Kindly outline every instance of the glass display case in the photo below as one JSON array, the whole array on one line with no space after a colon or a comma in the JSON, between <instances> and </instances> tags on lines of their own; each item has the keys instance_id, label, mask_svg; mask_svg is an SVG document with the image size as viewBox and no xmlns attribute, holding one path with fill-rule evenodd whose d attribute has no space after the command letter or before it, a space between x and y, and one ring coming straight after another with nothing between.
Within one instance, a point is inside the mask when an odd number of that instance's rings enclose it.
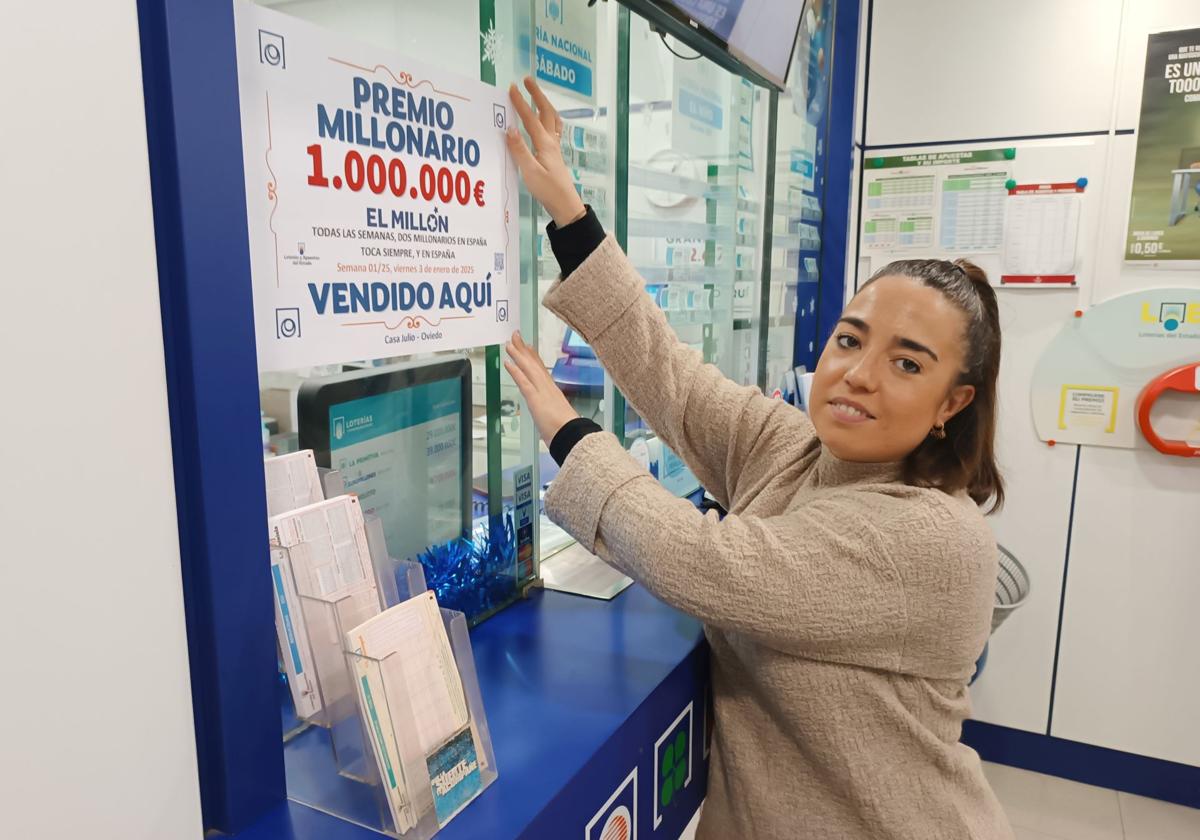
<instances>
[{"instance_id":1,"label":"glass display case","mask_svg":"<svg viewBox=\"0 0 1200 840\"><path fill-rule=\"evenodd\" d=\"M630 26L628 134L628 240L625 248L652 296L679 337L737 382L757 385L756 362L764 191L766 170L767 92L724 70L677 41L653 30L645 20L634 16ZM660 480L677 495L691 495L700 489L695 477L627 405L614 428Z\"/></svg>"}]
</instances>

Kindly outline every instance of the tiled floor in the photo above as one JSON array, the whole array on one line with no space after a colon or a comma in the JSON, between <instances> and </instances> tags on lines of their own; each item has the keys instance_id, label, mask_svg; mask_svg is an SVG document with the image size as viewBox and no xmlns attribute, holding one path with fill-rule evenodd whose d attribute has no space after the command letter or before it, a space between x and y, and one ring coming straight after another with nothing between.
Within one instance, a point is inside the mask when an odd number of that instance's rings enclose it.
<instances>
[{"instance_id":1,"label":"tiled floor","mask_svg":"<svg viewBox=\"0 0 1200 840\"><path fill-rule=\"evenodd\" d=\"M1000 765L984 763L985 771L1015 830L1018 840L1200 840L1200 810L1194 809Z\"/></svg>"},{"instance_id":2,"label":"tiled floor","mask_svg":"<svg viewBox=\"0 0 1200 840\"><path fill-rule=\"evenodd\" d=\"M1000 765L984 763L985 771L1013 826L1018 840L1200 840L1200 810L1194 809ZM679 839L692 840L699 815Z\"/></svg>"},{"instance_id":3,"label":"tiled floor","mask_svg":"<svg viewBox=\"0 0 1200 840\"><path fill-rule=\"evenodd\" d=\"M680 836L679 840L694 840L695 834L698 826L700 811L698 810L693 818Z\"/></svg>"}]
</instances>

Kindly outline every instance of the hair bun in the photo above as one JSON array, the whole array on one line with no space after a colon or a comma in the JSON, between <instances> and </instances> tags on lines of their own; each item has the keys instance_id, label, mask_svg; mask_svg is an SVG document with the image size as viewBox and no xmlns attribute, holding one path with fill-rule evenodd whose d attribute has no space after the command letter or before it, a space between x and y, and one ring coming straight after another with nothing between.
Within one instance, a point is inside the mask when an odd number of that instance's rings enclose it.
<instances>
[{"instance_id":1,"label":"hair bun","mask_svg":"<svg viewBox=\"0 0 1200 840\"><path fill-rule=\"evenodd\" d=\"M995 329L999 331L999 311L997 295L994 288L989 281L987 274L981 267L969 260L960 258L952 262L970 281Z\"/></svg>"},{"instance_id":2,"label":"hair bun","mask_svg":"<svg viewBox=\"0 0 1200 840\"><path fill-rule=\"evenodd\" d=\"M985 285L991 287L986 273L982 268L970 260L961 258L953 261L953 264L963 271L972 282L978 285Z\"/></svg>"}]
</instances>

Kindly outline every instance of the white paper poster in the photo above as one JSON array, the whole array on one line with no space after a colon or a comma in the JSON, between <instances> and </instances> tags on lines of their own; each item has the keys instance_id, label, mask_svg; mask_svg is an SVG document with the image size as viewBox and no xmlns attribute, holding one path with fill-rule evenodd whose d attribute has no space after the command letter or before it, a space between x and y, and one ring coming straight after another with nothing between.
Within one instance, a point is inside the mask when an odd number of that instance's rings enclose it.
<instances>
[{"instance_id":1,"label":"white paper poster","mask_svg":"<svg viewBox=\"0 0 1200 840\"><path fill-rule=\"evenodd\" d=\"M1009 148L968 152L946 151L873 158L864 161L864 196L862 214L862 245L865 250L877 252L917 251L929 256L935 250L960 255L999 252L1003 241L1006 186L1015 152Z\"/></svg>"},{"instance_id":2,"label":"white paper poster","mask_svg":"<svg viewBox=\"0 0 1200 840\"><path fill-rule=\"evenodd\" d=\"M326 31L287 15L239 2L235 12L248 223L259 368L266 371L504 343L518 323L518 180L503 138L511 114L504 91Z\"/></svg>"},{"instance_id":3,"label":"white paper poster","mask_svg":"<svg viewBox=\"0 0 1200 840\"><path fill-rule=\"evenodd\" d=\"M1006 285L1019 283L1044 288L1075 283L1076 254L1083 187L1077 183L1044 183L1010 186L1006 207L1002 283Z\"/></svg>"}]
</instances>

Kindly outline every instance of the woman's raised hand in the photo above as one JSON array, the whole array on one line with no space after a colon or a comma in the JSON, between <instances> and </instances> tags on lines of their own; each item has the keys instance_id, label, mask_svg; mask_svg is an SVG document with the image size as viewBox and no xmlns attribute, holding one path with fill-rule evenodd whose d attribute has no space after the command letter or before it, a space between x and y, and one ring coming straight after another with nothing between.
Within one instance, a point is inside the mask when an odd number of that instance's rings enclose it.
<instances>
[{"instance_id":1,"label":"woman's raised hand","mask_svg":"<svg viewBox=\"0 0 1200 840\"><path fill-rule=\"evenodd\" d=\"M535 350L524 342L519 332L515 332L506 347L509 358L504 364L525 400L541 438L549 446L557 433L566 423L579 416L555 383Z\"/></svg>"},{"instance_id":2,"label":"woman's raised hand","mask_svg":"<svg viewBox=\"0 0 1200 840\"><path fill-rule=\"evenodd\" d=\"M532 97L536 112L514 84L510 85L509 96L533 144L532 153L514 125L509 125L506 134L508 147L527 187L535 199L541 203L558 226L562 227L582 217L586 211L562 156L561 145L563 121L540 87L532 77L526 76L523 83Z\"/></svg>"}]
</instances>

